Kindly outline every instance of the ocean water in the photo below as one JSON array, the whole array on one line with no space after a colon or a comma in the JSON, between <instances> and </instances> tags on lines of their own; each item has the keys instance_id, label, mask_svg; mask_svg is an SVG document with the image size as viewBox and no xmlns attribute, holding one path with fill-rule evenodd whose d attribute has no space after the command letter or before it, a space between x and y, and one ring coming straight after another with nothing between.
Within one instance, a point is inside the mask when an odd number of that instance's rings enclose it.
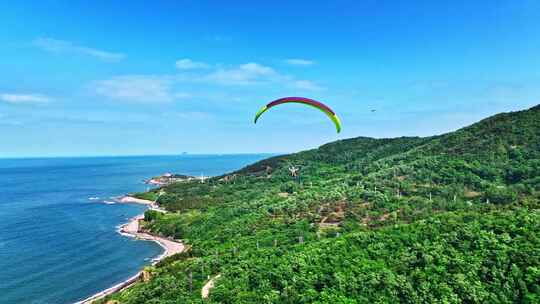
<instances>
[{"instance_id":1,"label":"ocean water","mask_svg":"<svg viewBox=\"0 0 540 304\"><path fill-rule=\"evenodd\" d=\"M146 178L168 172L196 175L218 175L241 167L267 157L267 155L250 155L196 156L187 155L181 156L123 157L16 159L0 159L0 303L73 303L111 286L133 275L163 251L154 242L140 241L122 236L116 232L117 226L145 210L145 206L129 204L114 204L112 198L129 192L142 191L148 188L142 181Z\"/></svg>"}]
</instances>

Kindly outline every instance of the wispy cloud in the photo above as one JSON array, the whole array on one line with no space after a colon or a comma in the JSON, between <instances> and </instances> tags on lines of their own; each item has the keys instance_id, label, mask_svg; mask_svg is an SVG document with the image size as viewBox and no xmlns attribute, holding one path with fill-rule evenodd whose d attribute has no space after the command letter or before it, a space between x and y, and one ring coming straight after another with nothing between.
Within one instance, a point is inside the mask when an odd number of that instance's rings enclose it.
<instances>
[{"instance_id":1,"label":"wispy cloud","mask_svg":"<svg viewBox=\"0 0 540 304\"><path fill-rule=\"evenodd\" d=\"M126 75L110 78L112 79L103 80L94 82L91 86L96 94L102 96L112 99L135 102L168 102L173 101L176 97L171 88L171 81L170 77L163 76L141 75Z\"/></svg>"},{"instance_id":2,"label":"wispy cloud","mask_svg":"<svg viewBox=\"0 0 540 304\"><path fill-rule=\"evenodd\" d=\"M69 41L61 40L50 38L38 38L33 41L33 45L43 50L55 53L68 53L79 54L96 58L103 61L110 62L116 62L121 60L125 58L125 55L121 53L111 52L88 47L75 44Z\"/></svg>"},{"instance_id":3,"label":"wispy cloud","mask_svg":"<svg viewBox=\"0 0 540 304\"><path fill-rule=\"evenodd\" d=\"M290 65L301 66L310 66L314 64L315 64L315 62L311 60L296 58L289 58L291 59L286 59L285 62Z\"/></svg>"},{"instance_id":4,"label":"wispy cloud","mask_svg":"<svg viewBox=\"0 0 540 304\"><path fill-rule=\"evenodd\" d=\"M297 79L293 76L284 74L277 71L273 68L256 62L250 62L235 67L225 68L220 68L208 74L204 75L201 79L207 82L223 85L238 85L242 86L270 84L279 85L295 89L304 90L320 90L323 88L308 80Z\"/></svg>"},{"instance_id":5,"label":"wispy cloud","mask_svg":"<svg viewBox=\"0 0 540 304\"><path fill-rule=\"evenodd\" d=\"M183 100L192 98L193 96L192 94L183 92L177 92L173 94L174 98L174 99L179 100Z\"/></svg>"},{"instance_id":6,"label":"wispy cloud","mask_svg":"<svg viewBox=\"0 0 540 304\"><path fill-rule=\"evenodd\" d=\"M0 93L0 101L11 104L41 104L50 102L52 100L48 97L43 95L35 94L24 94L4 93Z\"/></svg>"},{"instance_id":7,"label":"wispy cloud","mask_svg":"<svg viewBox=\"0 0 540 304\"><path fill-rule=\"evenodd\" d=\"M294 88L304 90L308 90L315 91L324 89L313 82L308 80L295 80L291 82L291 86Z\"/></svg>"},{"instance_id":8,"label":"wispy cloud","mask_svg":"<svg viewBox=\"0 0 540 304\"><path fill-rule=\"evenodd\" d=\"M1 113L0 114L0 125L15 126L20 126L24 124L21 121L12 119L12 118Z\"/></svg>"},{"instance_id":9,"label":"wispy cloud","mask_svg":"<svg viewBox=\"0 0 540 304\"><path fill-rule=\"evenodd\" d=\"M164 112L163 115L166 118L173 118L185 120L201 121L202 120L209 120L214 118L214 116L212 113L199 111L186 111L184 112Z\"/></svg>"},{"instance_id":10,"label":"wispy cloud","mask_svg":"<svg viewBox=\"0 0 540 304\"><path fill-rule=\"evenodd\" d=\"M219 42L227 42L232 41L232 37L223 35L212 35L210 36L206 36L204 39L208 41Z\"/></svg>"},{"instance_id":11,"label":"wispy cloud","mask_svg":"<svg viewBox=\"0 0 540 304\"><path fill-rule=\"evenodd\" d=\"M253 62L226 67L193 61L189 59L183 59L175 62L180 71L176 74L154 75L130 75L118 76L108 79L93 82L90 87L95 94L114 100L133 102L169 102L190 99L194 96L201 97L200 90L209 91L208 85L245 87L267 85L305 91L322 90L320 86L309 80L297 79L293 76L280 73L273 68L259 63ZM190 94L192 90L200 92L196 94ZM186 92L186 85L190 86Z\"/></svg>"},{"instance_id":12,"label":"wispy cloud","mask_svg":"<svg viewBox=\"0 0 540 304\"><path fill-rule=\"evenodd\" d=\"M186 59L181 59L176 61L175 65L177 69L182 70L205 69L210 68L210 65L206 63L202 62L194 61L188 58L184 58Z\"/></svg>"},{"instance_id":13,"label":"wispy cloud","mask_svg":"<svg viewBox=\"0 0 540 304\"><path fill-rule=\"evenodd\" d=\"M247 85L267 82L275 79L280 76L273 68L262 65L258 63L251 62L234 67L225 69L221 68L203 77L203 79L220 84L229 85Z\"/></svg>"}]
</instances>

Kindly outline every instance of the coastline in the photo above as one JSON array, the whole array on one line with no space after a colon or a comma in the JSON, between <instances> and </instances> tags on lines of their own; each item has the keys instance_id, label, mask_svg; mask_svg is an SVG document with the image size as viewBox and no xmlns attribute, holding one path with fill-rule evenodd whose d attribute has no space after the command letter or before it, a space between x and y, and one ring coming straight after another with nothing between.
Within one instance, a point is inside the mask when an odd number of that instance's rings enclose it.
<instances>
[{"instance_id":1,"label":"coastline","mask_svg":"<svg viewBox=\"0 0 540 304\"><path fill-rule=\"evenodd\" d=\"M152 206L154 205L154 202L149 200L140 199L129 195L125 195L115 199L120 203L131 203L147 205Z\"/></svg>"},{"instance_id":2,"label":"coastline","mask_svg":"<svg viewBox=\"0 0 540 304\"><path fill-rule=\"evenodd\" d=\"M151 241L155 242L163 248L164 252L158 256L152 259L151 265L155 265L160 261L165 258L175 254L184 251L185 247L181 242L154 235L140 231L139 221L145 218L143 213L130 219L129 222L123 224L118 228L117 232L124 236L134 238L141 240ZM88 304L112 294L130 287L140 280L142 275L143 269L136 274L117 284L82 300L75 302L75 304ZM164 210L157 207L154 202L147 200L140 199L127 195L117 199L118 202L123 203L130 203L143 204L149 206L150 209L157 210L161 212L165 212Z\"/></svg>"}]
</instances>

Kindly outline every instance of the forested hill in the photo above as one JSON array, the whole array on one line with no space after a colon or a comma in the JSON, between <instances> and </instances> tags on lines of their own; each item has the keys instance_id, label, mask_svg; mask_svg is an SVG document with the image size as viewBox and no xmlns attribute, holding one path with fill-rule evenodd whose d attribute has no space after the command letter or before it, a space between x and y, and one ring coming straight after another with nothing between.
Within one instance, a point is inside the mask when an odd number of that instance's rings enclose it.
<instances>
[{"instance_id":1,"label":"forested hill","mask_svg":"<svg viewBox=\"0 0 540 304\"><path fill-rule=\"evenodd\" d=\"M181 239L191 246L191 250L147 269L148 280L112 297L122 303L152 303L201 302L200 290L209 277L222 274L205 302L228 303L514 303L539 303L540 296L540 105L525 111L499 114L452 133L425 138L407 137L390 139L356 138L329 143L317 149L267 159L230 174L213 178L205 183L177 183L139 196L154 199L158 190L163 192L158 202L173 213L165 214L146 212L144 227L153 232Z\"/></svg>"},{"instance_id":2,"label":"forested hill","mask_svg":"<svg viewBox=\"0 0 540 304\"><path fill-rule=\"evenodd\" d=\"M438 136L424 138L414 137L405 137L390 139L377 139L362 137L338 141L321 146L320 148L291 155L280 156L261 161L245 168L236 173L250 174L263 171L268 166L277 166L286 164L290 162L301 164L314 161L343 166L349 171L360 170L360 174L365 177L366 173L378 172L382 169L394 168L398 170L405 170L405 164L416 167L422 171L438 171L429 166L434 162L457 162L461 164L468 163L466 168L456 168L464 175L475 167L487 166L486 171L482 175L479 171L480 178L490 175L506 176L509 181L516 181L516 177L509 176L513 172L494 172L499 169L504 171L507 165L511 166L524 161L533 161L528 168L538 167L540 148L540 105L525 111L499 114L454 132ZM414 176L414 172L409 172Z\"/></svg>"}]
</instances>

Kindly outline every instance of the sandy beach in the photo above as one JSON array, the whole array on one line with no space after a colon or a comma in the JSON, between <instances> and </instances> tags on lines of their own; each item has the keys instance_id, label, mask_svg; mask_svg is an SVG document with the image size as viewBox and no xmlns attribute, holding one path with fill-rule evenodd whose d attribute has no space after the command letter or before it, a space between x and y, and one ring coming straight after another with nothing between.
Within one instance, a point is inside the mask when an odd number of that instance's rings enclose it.
<instances>
[{"instance_id":1,"label":"sandy beach","mask_svg":"<svg viewBox=\"0 0 540 304\"><path fill-rule=\"evenodd\" d=\"M144 215L142 214L133 218L127 223L120 226L118 232L124 236L131 237L142 240L153 241L159 244L164 250L162 254L152 260L152 265L154 265L164 258L181 252L184 250L184 246L181 242L153 235L140 231L140 220L144 219ZM106 296L130 287L138 281L142 274L142 270L135 275L129 278L124 281L83 300L75 303L76 304L88 304L93 302ZM124 203L135 203L148 205L154 208L157 208L152 201L144 200L129 196L125 196L118 199L119 202Z\"/></svg>"},{"instance_id":2,"label":"sandy beach","mask_svg":"<svg viewBox=\"0 0 540 304\"><path fill-rule=\"evenodd\" d=\"M143 219L145 215L138 215L130 220L129 222L121 226L120 227L119 232L124 235L130 237L134 237L138 239L145 240L154 241L164 248L165 252L154 260L153 264L166 257L184 251L184 245L180 242L157 236L142 232L139 231L139 221Z\"/></svg>"},{"instance_id":3,"label":"sandy beach","mask_svg":"<svg viewBox=\"0 0 540 304\"><path fill-rule=\"evenodd\" d=\"M117 199L118 202L123 203L131 203L147 205L153 205L154 203L153 201L136 198L129 195L125 195Z\"/></svg>"}]
</instances>

